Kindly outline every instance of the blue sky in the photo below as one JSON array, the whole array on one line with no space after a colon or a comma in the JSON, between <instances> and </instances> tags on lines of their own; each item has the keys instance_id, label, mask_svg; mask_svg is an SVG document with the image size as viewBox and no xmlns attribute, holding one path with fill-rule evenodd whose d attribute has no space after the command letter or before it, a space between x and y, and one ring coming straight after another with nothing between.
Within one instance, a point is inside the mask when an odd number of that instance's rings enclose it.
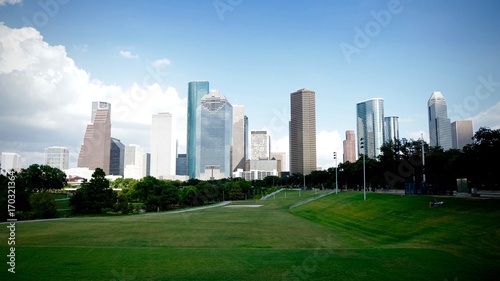
<instances>
[{"instance_id":1,"label":"blue sky","mask_svg":"<svg viewBox=\"0 0 500 281\"><path fill-rule=\"evenodd\" d=\"M95 92L90 93L77 88L72 92L70 82L62 90L57 87L38 93L61 98L79 110L68 112L44 103L45 113L39 110L37 117L19 114L18 119L33 120L45 115L50 128L18 121L0 123L0 151L13 151L21 153L25 159L24 165L43 161L43 148L52 145L70 146L74 166L90 113L90 98L113 102L133 93L134 84L145 94L134 102L142 104L128 109L133 112L114 117L112 110L113 134L125 144L138 144L149 150L149 119L154 110L178 112L185 115L186 108L172 109L185 104L188 81L208 80L212 88L220 90L234 104L244 105L252 130L269 129L274 150L286 151L288 147L289 94L301 88L316 90L318 146L318 165L324 168L333 166L332 151L342 155L341 143L347 130L356 128L355 110L357 102L380 96L385 99L385 114L400 116L400 137L417 138L423 133L427 140L427 101L433 91L441 91L446 98L452 120L473 118L475 131L481 126L500 127L500 18L500 3L496 1L409 1L329 1L325 0L257 1L243 0L113 1L49 0L20 2L0 0L0 20L10 32L28 26L35 28L48 47L62 46L66 52L59 52L51 61L73 60L75 69L83 71L89 76L86 81ZM181 152L185 143L185 117L180 116L178 127ZM0 83L1 96L12 94L16 89L9 88L12 83ZM1 80L16 79L12 72L0 69ZM65 133L57 129L61 114L71 120L61 121L61 127L75 129ZM58 70L58 66L39 65L40 71ZM4 98L4 108L9 107L8 102L14 103L14 99ZM341 47L350 46L353 53L348 55ZM41 136L28 135L39 128ZM33 56L42 55L43 51L31 51ZM155 82L162 89L150 89ZM87 99L71 95L89 95ZM155 105L147 108L147 101Z\"/></svg>"}]
</instances>

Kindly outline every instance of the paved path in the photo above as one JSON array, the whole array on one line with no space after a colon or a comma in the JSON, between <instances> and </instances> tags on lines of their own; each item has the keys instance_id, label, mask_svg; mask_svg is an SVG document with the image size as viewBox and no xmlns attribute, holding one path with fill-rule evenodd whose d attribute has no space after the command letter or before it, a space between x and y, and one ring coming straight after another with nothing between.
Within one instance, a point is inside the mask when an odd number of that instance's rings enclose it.
<instances>
[{"instance_id":1,"label":"paved path","mask_svg":"<svg viewBox=\"0 0 500 281\"><path fill-rule=\"evenodd\" d=\"M318 199L329 195L336 192L334 191L336 190L332 190L332 191L325 193L309 198L306 200L298 202L289 207L289 209L292 209L299 206L307 203Z\"/></svg>"}]
</instances>

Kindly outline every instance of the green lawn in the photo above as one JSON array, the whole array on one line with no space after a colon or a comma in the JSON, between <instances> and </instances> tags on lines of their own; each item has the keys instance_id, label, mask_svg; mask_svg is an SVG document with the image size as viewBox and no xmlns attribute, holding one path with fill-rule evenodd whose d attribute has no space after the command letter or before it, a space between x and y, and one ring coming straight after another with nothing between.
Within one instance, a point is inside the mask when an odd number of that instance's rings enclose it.
<instances>
[{"instance_id":1,"label":"green lawn","mask_svg":"<svg viewBox=\"0 0 500 281\"><path fill-rule=\"evenodd\" d=\"M8 265L3 262L0 280L264 280L497 280L500 275L500 248L498 244L500 236L500 201L471 199L443 198L444 205L437 208L428 208L429 197L407 197L396 195L368 193L368 201L363 201L362 193L348 192L333 194L290 210L288 206L317 194L313 191L302 191L300 198L297 191L280 192L274 199L238 202L232 204L262 204L259 208L241 207L220 207L178 214L158 213L122 216L87 217L37 222L24 222L16 224L16 275L7 272ZM0 236L0 255L7 261L7 231L3 224Z\"/></svg>"}]
</instances>

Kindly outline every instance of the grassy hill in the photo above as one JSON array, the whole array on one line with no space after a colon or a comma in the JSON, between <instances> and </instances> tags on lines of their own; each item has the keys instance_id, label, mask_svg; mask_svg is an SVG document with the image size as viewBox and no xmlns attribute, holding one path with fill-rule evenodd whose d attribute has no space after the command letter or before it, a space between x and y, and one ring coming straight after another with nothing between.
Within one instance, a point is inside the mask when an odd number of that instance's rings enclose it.
<instances>
[{"instance_id":1,"label":"grassy hill","mask_svg":"<svg viewBox=\"0 0 500 281\"><path fill-rule=\"evenodd\" d=\"M7 271L7 265L3 263L0 280L268 280L497 280L500 273L500 249L497 242L500 235L500 201L444 198L445 204L437 208L428 208L429 197L408 197L384 194L368 194L368 201L363 201L362 193L346 192L333 194L290 210L290 205L317 194L312 191L288 191L262 201L236 202L232 204L263 205L259 207L221 207L179 214L157 213L140 215L89 217L36 222L23 222L16 225L16 277ZM5 257L8 253L6 240L8 232L4 229L0 234L0 254Z\"/></svg>"}]
</instances>

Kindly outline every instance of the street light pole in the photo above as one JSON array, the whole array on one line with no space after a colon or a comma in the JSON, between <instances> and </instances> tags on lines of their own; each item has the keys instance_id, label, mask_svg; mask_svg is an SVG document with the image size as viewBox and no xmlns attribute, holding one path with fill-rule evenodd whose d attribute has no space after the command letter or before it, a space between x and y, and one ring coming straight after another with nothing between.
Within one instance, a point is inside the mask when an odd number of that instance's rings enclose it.
<instances>
[{"instance_id":1,"label":"street light pole","mask_svg":"<svg viewBox=\"0 0 500 281\"><path fill-rule=\"evenodd\" d=\"M366 200L366 181L365 164L365 156L364 145L364 141L362 137L360 140L360 148L364 149L363 150L363 177L364 195L364 200Z\"/></svg>"},{"instance_id":2,"label":"street light pole","mask_svg":"<svg viewBox=\"0 0 500 281\"><path fill-rule=\"evenodd\" d=\"M336 195L338 192L338 181L337 172L338 168L337 159L337 153L335 152L333 152L334 160L335 160L335 164L336 168L335 167L336 183Z\"/></svg>"}]
</instances>

